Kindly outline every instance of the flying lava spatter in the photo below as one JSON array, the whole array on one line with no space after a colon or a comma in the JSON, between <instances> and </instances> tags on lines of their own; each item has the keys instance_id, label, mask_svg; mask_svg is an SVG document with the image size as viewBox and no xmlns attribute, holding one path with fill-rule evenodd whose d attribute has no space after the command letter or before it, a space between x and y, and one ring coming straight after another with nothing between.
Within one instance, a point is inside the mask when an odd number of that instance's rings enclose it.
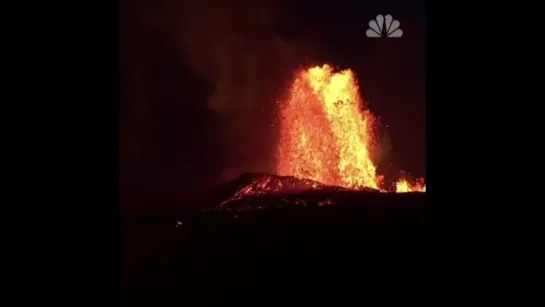
<instances>
[{"instance_id":1,"label":"flying lava spatter","mask_svg":"<svg viewBox=\"0 0 545 307\"><path fill-rule=\"evenodd\" d=\"M313 180L328 185L357 189L367 187L383 191L383 177L376 174L376 167L371 158L371 153L374 142L373 130L375 123L375 118L363 103L354 73L350 69L335 73L330 65L322 65L298 72L289 92L289 98L280 104L280 138L277 150L277 174ZM396 192L426 191L423 179L419 179L417 183L411 184L405 179L400 179L396 184Z\"/></svg>"}]
</instances>

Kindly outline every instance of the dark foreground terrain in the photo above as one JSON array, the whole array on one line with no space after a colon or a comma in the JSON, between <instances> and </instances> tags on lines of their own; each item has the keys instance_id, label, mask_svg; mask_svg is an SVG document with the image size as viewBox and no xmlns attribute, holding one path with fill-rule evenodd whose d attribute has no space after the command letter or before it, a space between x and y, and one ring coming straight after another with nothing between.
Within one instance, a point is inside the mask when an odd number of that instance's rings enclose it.
<instances>
[{"instance_id":1,"label":"dark foreground terrain","mask_svg":"<svg viewBox=\"0 0 545 307\"><path fill-rule=\"evenodd\" d=\"M122 223L121 246L121 295L124 306L156 306L169 305L173 296L189 290L186 286L188 273L208 271L217 272L229 272L238 275L244 272L262 272L365 271L380 264L395 265L407 264L414 266L426 253L426 240L429 236L424 193L391 194L372 192L324 191L294 194L259 195L237 200L222 206L210 206L205 210L188 210L184 212L166 212L135 216L124 215Z\"/></svg>"},{"instance_id":2,"label":"dark foreground terrain","mask_svg":"<svg viewBox=\"0 0 545 307\"><path fill-rule=\"evenodd\" d=\"M427 221L423 194L407 194L387 195L383 194L368 198L362 197L362 204L348 203L325 207L306 207L237 211L216 211L176 215L172 213L156 214L143 217L125 218L122 225L121 270L120 287L123 306L166 306L178 301L194 284L188 277L188 273L205 271L218 272L228 272L234 277L247 272L271 272L358 271L362 272L380 265L395 266L418 266L426 255Z\"/></svg>"}]
</instances>

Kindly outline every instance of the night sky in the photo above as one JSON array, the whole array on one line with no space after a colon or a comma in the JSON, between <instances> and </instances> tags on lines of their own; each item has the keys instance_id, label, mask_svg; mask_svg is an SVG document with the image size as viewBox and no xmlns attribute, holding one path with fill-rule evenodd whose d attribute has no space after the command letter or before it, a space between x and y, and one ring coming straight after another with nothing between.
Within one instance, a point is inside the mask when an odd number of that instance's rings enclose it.
<instances>
[{"instance_id":1,"label":"night sky","mask_svg":"<svg viewBox=\"0 0 545 307\"><path fill-rule=\"evenodd\" d=\"M135 200L155 206L187 202L202 196L219 184L244 171L269 171L271 158L275 145L274 114L272 110L276 99L284 93L294 69L313 64L329 63L340 68L353 68L358 78L362 95L372 112L380 117L382 137L380 141L386 153L385 161L380 163L379 172L393 179L403 170L417 177L425 177L425 85L426 59L425 1L281 1L159 0L121 0L120 5L119 57L121 82L119 167L122 208ZM370 39L365 36L369 21L378 14L390 14L401 23L404 37L397 39Z\"/></svg>"}]
</instances>

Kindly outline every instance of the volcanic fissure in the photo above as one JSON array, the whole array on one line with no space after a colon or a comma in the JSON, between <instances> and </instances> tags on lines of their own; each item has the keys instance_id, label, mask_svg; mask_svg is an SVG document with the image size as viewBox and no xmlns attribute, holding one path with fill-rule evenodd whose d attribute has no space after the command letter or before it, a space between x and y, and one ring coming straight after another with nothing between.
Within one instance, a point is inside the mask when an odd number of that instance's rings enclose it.
<instances>
[{"instance_id":1,"label":"volcanic fissure","mask_svg":"<svg viewBox=\"0 0 545 307\"><path fill-rule=\"evenodd\" d=\"M385 187L383 177L377 174L377 168L371 157L375 139L374 128L378 123L375 116L368 109L359 93L359 89L355 75L350 69L337 72L328 64L298 71L290 88L287 99L278 102L280 136L276 154L276 176L258 176L236 193L234 199L293 189L305 190L322 188L326 186L358 191L369 190L380 192L425 192L426 188L423 177L413 183L402 177L396 182L395 191L388 191Z\"/></svg>"}]
</instances>

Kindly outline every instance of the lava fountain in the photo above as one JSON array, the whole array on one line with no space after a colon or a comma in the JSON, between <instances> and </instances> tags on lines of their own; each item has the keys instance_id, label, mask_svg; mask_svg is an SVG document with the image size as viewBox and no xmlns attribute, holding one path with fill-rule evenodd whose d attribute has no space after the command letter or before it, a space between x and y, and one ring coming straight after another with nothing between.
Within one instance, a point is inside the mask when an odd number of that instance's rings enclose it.
<instances>
[{"instance_id":1,"label":"lava fountain","mask_svg":"<svg viewBox=\"0 0 545 307\"><path fill-rule=\"evenodd\" d=\"M328 185L355 189L368 188L383 190L383 176L376 175L376 167L371 158L371 152L374 141L373 129L376 122L374 116L366 107L359 93L356 77L350 69L335 73L329 65L299 71L289 91L289 98L280 104L280 137L277 152L277 174L316 181ZM425 186L422 178L415 184L410 184L405 178L396 182L396 192L425 191Z\"/></svg>"}]
</instances>

